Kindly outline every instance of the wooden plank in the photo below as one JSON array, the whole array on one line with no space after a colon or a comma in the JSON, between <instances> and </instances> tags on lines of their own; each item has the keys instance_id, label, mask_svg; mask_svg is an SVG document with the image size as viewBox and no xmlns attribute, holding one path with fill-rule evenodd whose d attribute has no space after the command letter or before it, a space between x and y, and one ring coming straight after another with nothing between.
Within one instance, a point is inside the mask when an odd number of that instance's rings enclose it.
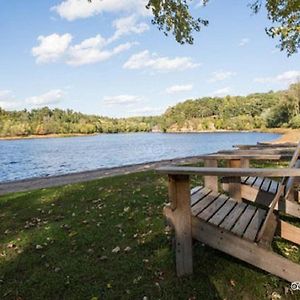
<instances>
[{"instance_id":1,"label":"wooden plank","mask_svg":"<svg viewBox=\"0 0 300 300\"><path fill-rule=\"evenodd\" d=\"M276 194L278 190L279 182L275 181L276 180L271 180L271 184L269 189L269 193Z\"/></svg>"},{"instance_id":2,"label":"wooden plank","mask_svg":"<svg viewBox=\"0 0 300 300\"><path fill-rule=\"evenodd\" d=\"M191 195L195 194L196 193L202 189L204 188L201 186L195 186L197 187L193 187L191 190Z\"/></svg>"},{"instance_id":3,"label":"wooden plank","mask_svg":"<svg viewBox=\"0 0 300 300\"><path fill-rule=\"evenodd\" d=\"M249 224L256 211L256 207L252 206L253 205L248 205L243 213L235 224L231 230L231 232L241 237Z\"/></svg>"},{"instance_id":4,"label":"wooden plank","mask_svg":"<svg viewBox=\"0 0 300 300\"><path fill-rule=\"evenodd\" d=\"M280 154L282 153L272 154L266 153L266 154L253 151L251 154L235 153L235 151L227 151L226 153L222 152L211 154L197 156L198 159L209 160L207 159L218 160L223 160L238 159L259 160L269 160L278 161L282 159L288 159L292 156L291 155L290 153L286 153Z\"/></svg>"},{"instance_id":5,"label":"wooden plank","mask_svg":"<svg viewBox=\"0 0 300 300\"><path fill-rule=\"evenodd\" d=\"M259 242L261 239L263 243L265 239L268 242L270 238L273 231L273 229L272 229L277 223L276 217L273 212L276 206L281 198L282 193L284 192L285 186L289 178L290 177L294 175L285 174L280 183L279 188L271 204L268 212L261 229L260 230L260 231L257 238ZM298 160L300 152L300 142L299 142L297 147L289 164L289 168L292 170L297 170L300 168L295 168L295 166L298 166Z\"/></svg>"},{"instance_id":6,"label":"wooden plank","mask_svg":"<svg viewBox=\"0 0 300 300\"><path fill-rule=\"evenodd\" d=\"M247 181L249 177L241 177L241 183L243 183L243 184L247 182L245 181Z\"/></svg>"},{"instance_id":7,"label":"wooden plank","mask_svg":"<svg viewBox=\"0 0 300 300\"><path fill-rule=\"evenodd\" d=\"M261 190L268 192L269 188L271 184L271 180L269 178L265 178L265 179L263 183L260 188L261 188Z\"/></svg>"},{"instance_id":8,"label":"wooden plank","mask_svg":"<svg viewBox=\"0 0 300 300\"><path fill-rule=\"evenodd\" d=\"M251 176L270 177L295 176L300 176L300 169L282 168L270 168L266 169L260 168L214 168L192 167L186 167L182 166L182 167L169 166L167 167L161 167L156 170L159 173L175 175L201 175L205 176L209 175L233 177Z\"/></svg>"},{"instance_id":9,"label":"wooden plank","mask_svg":"<svg viewBox=\"0 0 300 300\"><path fill-rule=\"evenodd\" d=\"M191 211L192 211L192 215L196 216L197 215L203 210L207 207L217 198L218 198L219 194L217 193L211 192L206 196L195 204L192 208Z\"/></svg>"},{"instance_id":10,"label":"wooden plank","mask_svg":"<svg viewBox=\"0 0 300 300\"><path fill-rule=\"evenodd\" d=\"M258 190L257 188L246 185L242 185L241 190L242 194L242 198L256 203L262 205L269 208L274 198L274 194L268 192L268 193L261 190ZM288 201L290 200L283 201L283 197L275 206L274 209L284 213L295 217L300 218L300 204L294 201ZM226 183L222 185L224 191L228 190L227 189Z\"/></svg>"},{"instance_id":11,"label":"wooden plank","mask_svg":"<svg viewBox=\"0 0 300 300\"><path fill-rule=\"evenodd\" d=\"M295 177L289 177L288 181L287 179L286 188L284 192L286 197L286 198L293 199L294 195L293 192L295 187L294 186L295 181ZM297 160L294 165L293 168L299 168L300 166L300 160Z\"/></svg>"},{"instance_id":12,"label":"wooden plank","mask_svg":"<svg viewBox=\"0 0 300 300\"><path fill-rule=\"evenodd\" d=\"M213 191L218 192L218 177L216 176L205 176L204 179L204 186L212 190ZM219 161L210 159L211 160L204 160L204 166L207 167L218 167L218 162Z\"/></svg>"},{"instance_id":13,"label":"wooden plank","mask_svg":"<svg viewBox=\"0 0 300 300\"><path fill-rule=\"evenodd\" d=\"M264 221L260 230L258 233L257 238L258 243L262 246L271 249L271 245L278 225L278 217L274 214L273 209L271 214L268 213L272 210L269 209L269 210ZM265 226L265 228L262 227Z\"/></svg>"},{"instance_id":14,"label":"wooden plank","mask_svg":"<svg viewBox=\"0 0 300 300\"><path fill-rule=\"evenodd\" d=\"M238 201L241 201L241 177L235 177L230 179L232 180L229 182L229 186L228 191L230 197L233 198ZM241 160L229 160L228 164L229 168L241 168Z\"/></svg>"},{"instance_id":15,"label":"wooden plank","mask_svg":"<svg viewBox=\"0 0 300 300\"><path fill-rule=\"evenodd\" d=\"M203 243L204 243L213 248L221 251L248 263L270 273L280 277L290 282L299 281L300 265L292 262L285 258L273 252L260 247L255 243L246 240L234 235L231 233L223 230L209 223L195 217L192 217L192 229L193 237Z\"/></svg>"},{"instance_id":16,"label":"wooden plank","mask_svg":"<svg viewBox=\"0 0 300 300\"><path fill-rule=\"evenodd\" d=\"M233 208L236 204L236 202L231 200L226 199L228 200L218 211L210 220L209 218L209 222L218 226L225 218Z\"/></svg>"},{"instance_id":17,"label":"wooden plank","mask_svg":"<svg viewBox=\"0 0 300 300\"><path fill-rule=\"evenodd\" d=\"M202 187L202 189L192 195L191 196L191 206L194 206L197 202L201 200L212 191L204 187Z\"/></svg>"},{"instance_id":18,"label":"wooden plank","mask_svg":"<svg viewBox=\"0 0 300 300\"><path fill-rule=\"evenodd\" d=\"M233 227L236 222L246 207L247 205L243 202L239 202L234 208L226 217L223 221L219 226L224 229L229 230Z\"/></svg>"},{"instance_id":19,"label":"wooden plank","mask_svg":"<svg viewBox=\"0 0 300 300\"><path fill-rule=\"evenodd\" d=\"M266 215L266 211L262 209L258 208L255 214L245 232L243 236L243 238L253 241L255 241L256 236L259 230Z\"/></svg>"},{"instance_id":20,"label":"wooden plank","mask_svg":"<svg viewBox=\"0 0 300 300\"><path fill-rule=\"evenodd\" d=\"M257 178L253 185L251 186L254 186L258 188L260 188L262 185L265 179L266 178L258 177Z\"/></svg>"},{"instance_id":21,"label":"wooden plank","mask_svg":"<svg viewBox=\"0 0 300 300\"><path fill-rule=\"evenodd\" d=\"M199 214L198 213L198 217L206 221L214 215L221 207L225 202L227 199L228 198L224 195L220 195L218 198L217 197L213 203L212 203Z\"/></svg>"},{"instance_id":22,"label":"wooden plank","mask_svg":"<svg viewBox=\"0 0 300 300\"><path fill-rule=\"evenodd\" d=\"M284 221L280 220L279 221L278 232L281 237L296 244L300 245L300 228L290 224Z\"/></svg>"},{"instance_id":23,"label":"wooden plank","mask_svg":"<svg viewBox=\"0 0 300 300\"><path fill-rule=\"evenodd\" d=\"M170 189L174 189L171 191L171 195L176 198L177 203L176 208L173 212L173 225L175 230L176 246L176 261L177 275L180 276L192 274L193 270L192 253L192 239L191 222L190 197L189 176L174 176L171 181L171 185Z\"/></svg>"},{"instance_id":24,"label":"wooden plank","mask_svg":"<svg viewBox=\"0 0 300 300\"><path fill-rule=\"evenodd\" d=\"M249 168L250 166L250 160L246 158L241 158L241 168Z\"/></svg>"},{"instance_id":25,"label":"wooden plank","mask_svg":"<svg viewBox=\"0 0 300 300\"><path fill-rule=\"evenodd\" d=\"M244 183L248 185L250 185L254 184L255 180L256 182L257 177L248 177L247 181L245 182Z\"/></svg>"}]
</instances>

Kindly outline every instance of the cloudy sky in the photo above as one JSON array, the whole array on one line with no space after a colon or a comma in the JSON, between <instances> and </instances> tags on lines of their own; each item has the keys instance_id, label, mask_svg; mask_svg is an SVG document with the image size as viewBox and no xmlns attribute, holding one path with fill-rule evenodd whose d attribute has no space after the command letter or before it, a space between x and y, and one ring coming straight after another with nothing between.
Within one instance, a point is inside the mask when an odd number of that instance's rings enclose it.
<instances>
[{"instance_id":1,"label":"cloudy sky","mask_svg":"<svg viewBox=\"0 0 300 300\"><path fill-rule=\"evenodd\" d=\"M9 110L47 106L51 107L68 108L83 112L111 116L125 116L159 114L169 106L186 99L205 96L244 95L253 92L283 89L300 77L300 66L299 53L287 59L286 55L275 48L276 42L265 35L264 28L270 24L266 17L265 11L253 16L246 1L230 0L226 1L212 0L206 8L201 7L200 0L192 2L192 13L209 19L210 25L200 33L195 34L195 42L193 46L177 44L172 37L166 37L153 26L144 0L93 0L92 5L85 0L11 0L2 2L0 14L0 106Z\"/></svg>"}]
</instances>

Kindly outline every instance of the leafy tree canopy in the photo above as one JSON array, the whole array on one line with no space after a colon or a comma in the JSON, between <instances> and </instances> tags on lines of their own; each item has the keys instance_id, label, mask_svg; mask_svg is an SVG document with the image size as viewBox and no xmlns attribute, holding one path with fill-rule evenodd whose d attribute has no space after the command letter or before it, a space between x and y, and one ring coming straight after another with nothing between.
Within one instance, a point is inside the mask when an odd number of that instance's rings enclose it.
<instances>
[{"instance_id":1,"label":"leafy tree canopy","mask_svg":"<svg viewBox=\"0 0 300 300\"><path fill-rule=\"evenodd\" d=\"M191 6L192 0L149 0L149 1L146 7L152 11L153 17L152 23L158 26L159 30L163 31L167 35L172 32L177 42L182 44L186 43L193 44L194 40L193 35L194 31L199 32L203 26L207 26L210 22L200 17L194 17L191 12ZM265 29L267 34L273 38L279 38L279 48L286 51L288 55L296 53L300 45L300 0L252 0L249 6L254 13L258 13L263 5L267 9L269 19L274 25ZM202 0L204 6L211 0Z\"/></svg>"}]
</instances>

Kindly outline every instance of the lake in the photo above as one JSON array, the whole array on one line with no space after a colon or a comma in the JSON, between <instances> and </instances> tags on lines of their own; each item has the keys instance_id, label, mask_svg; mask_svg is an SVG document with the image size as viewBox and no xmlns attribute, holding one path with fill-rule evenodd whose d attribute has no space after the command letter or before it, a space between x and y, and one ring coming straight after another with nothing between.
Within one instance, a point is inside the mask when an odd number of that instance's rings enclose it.
<instances>
[{"instance_id":1,"label":"lake","mask_svg":"<svg viewBox=\"0 0 300 300\"><path fill-rule=\"evenodd\" d=\"M167 159L178 158L203 154L214 152L220 150L229 149L236 144L255 144L259 141L267 141L279 138L279 134L249 132L227 133L182 133L178 134L166 133L141 133L119 134L105 134L89 136L61 138L33 139L15 140L4 140L0 141L0 155L1 159L0 182L17 180L34 177L48 176L64 174L101 168L113 167Z\"/></svg>"}]
</instances>

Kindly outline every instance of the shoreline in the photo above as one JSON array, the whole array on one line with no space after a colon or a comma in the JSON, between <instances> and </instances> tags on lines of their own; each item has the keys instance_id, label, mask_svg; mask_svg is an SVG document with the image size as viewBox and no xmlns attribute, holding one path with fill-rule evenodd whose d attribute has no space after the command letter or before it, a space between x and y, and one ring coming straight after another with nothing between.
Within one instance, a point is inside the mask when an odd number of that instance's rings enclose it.
<instances>
[{"instance_id":1,"label":"shoreline","mask_svg":"<svg viewBox=\"0 0 300 300\"><path fill-rule=\"evenodd\" d=\"M101 133L83 134L79 133L69 134L60 134L38 135L20 136L0 137L0 141L6 141L36 139L42 139L61 138L82 137L95 136L105 134L119 134L142 133L156 133L177 134L200 133L248 133L255 132L266 133L285 134L289 132L293 129L277 128L275 128L271 129L265 129L243 130L215 130L193 131L180 131L158 132L159 131L151 132L129 132L107 133Z\"/></svg>"},{"instance_id":2,"label":"shoreline","mask_svg":"<svg viewBox=\"0 0 300 300\"><path fill-rule=\"evenodd\" d=\"M13 181L4 182L0 182L0 196L5 195L10 193L21 192L25 192L38 189L55 187L70 184L85 182L99 179L103 178L129 174L138 172L142 172L155 169L159 167L170 165L181 164L190 164L200 162L206 154L203 155L171 159L167 160L155 161L144 163L126 165L118 167L106 168L102 168L91 170L71 173L60 175L44 177L37 177Z\"/></svg>"}]
</instances>

